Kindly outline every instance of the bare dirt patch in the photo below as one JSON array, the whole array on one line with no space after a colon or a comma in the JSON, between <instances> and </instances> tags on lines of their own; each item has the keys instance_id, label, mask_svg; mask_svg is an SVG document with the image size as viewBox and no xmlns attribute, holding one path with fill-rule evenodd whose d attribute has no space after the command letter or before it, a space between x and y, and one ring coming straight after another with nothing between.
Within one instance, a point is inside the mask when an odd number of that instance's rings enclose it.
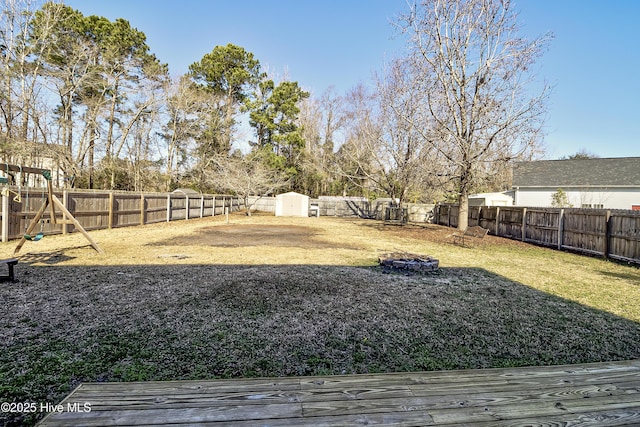
<instances>
[{"instance_id":1,"label":"bare dirt patch","mask_svg":"<svg viewBox=\"0 0 640 427\"><path fill-rule=\"evenodd\" d=\"M187 236L180 236L158 242L157 245L183 245L188 246L195 245L219 247L233 247L231 248L260 246L283 247L310 248L326 249L333 248L356 249L358 247L341 242L324 240L319 235L321 230L317 228L297 225L257 224L234 224L211 227L204 227Z\"/></svg>"},{"instance_id":2,"label":"bare dirt patch","mask_svg":"<svg viewBox=\"0 0 640 427\"><path fill-rule=\"evenodd\" d=\"M441 244L453 244L452 234L456 229L438 225L430 224L407 224L402 226L392 225L388 225L378 222L371 222L368 226L384 232L395 237L426 241ZM505 247L529 247L532 245L518 241L488 235L483 238L488 245L496 244Z\"/></svg>"}]
</instances>

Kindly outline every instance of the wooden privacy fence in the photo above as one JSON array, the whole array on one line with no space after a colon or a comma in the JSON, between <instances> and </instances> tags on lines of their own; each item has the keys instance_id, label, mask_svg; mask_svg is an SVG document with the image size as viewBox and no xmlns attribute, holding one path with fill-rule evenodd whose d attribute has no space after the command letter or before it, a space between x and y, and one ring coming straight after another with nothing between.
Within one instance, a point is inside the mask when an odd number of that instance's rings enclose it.
<instances>
[{"instance_id":1,"label":"wooden privacy fence","mask_svg":"<svg viewBox=\"0 0 640 427\"><path fill-rule=\"evenodd\" d=\"M210 195L175 193L138 193L114 191L86 190L74 190L53 191L70 212L86 230L106 229L213 216L224 214L226 208L230 212L240 209L244 202L238 196L222 195ZM2 207L1 212L2 234L2 243L14 239L20 239L25 232L27 226L47 197L46 190L5 186L2 190ZM73 224L52 224L48 209L36 231L41 231L45 234L65 234L75 231Z\"/></svg>"},{"instance_id":2,"label":"wooden privacy fence","mask_svg":"<svg viewBox=\"0 0 640 427\"><path fill-rule=\"evenodd\" d=\"M471 206L469 210L469 226L479 225L490 230L490 234L560 249L565 249L640 264L640 211L627 210L539 208L507 206ZM441 225L457 227L458 221L458 205L440 204L435 209L435 222Z\"/></svg>"}]
</instances>

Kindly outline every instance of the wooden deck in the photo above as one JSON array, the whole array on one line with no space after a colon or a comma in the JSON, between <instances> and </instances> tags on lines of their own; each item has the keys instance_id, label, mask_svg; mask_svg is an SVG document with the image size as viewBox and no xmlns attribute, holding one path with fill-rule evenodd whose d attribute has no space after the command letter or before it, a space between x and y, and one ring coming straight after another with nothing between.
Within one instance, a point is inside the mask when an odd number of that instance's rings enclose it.
<instances>
[{"instance_id":1,"label":"wooden deck","mask_svg":"<svg viewBox=\"0 0 640 427\"><path fill-rule=\"evenodd\" d=\"M269 378L226 380L123 383L83 383L63 401L64 413L51 413L42 421L41 426L78 425L162 425L303 426L339 426L376 425L411 426L447 425L499 426L540 425L602 426L619 425L640 425L640 360L559 366L338 376ZM67 412L67 405L82 409L89 403L91 412Z\"/></svg>"}]
</instances>

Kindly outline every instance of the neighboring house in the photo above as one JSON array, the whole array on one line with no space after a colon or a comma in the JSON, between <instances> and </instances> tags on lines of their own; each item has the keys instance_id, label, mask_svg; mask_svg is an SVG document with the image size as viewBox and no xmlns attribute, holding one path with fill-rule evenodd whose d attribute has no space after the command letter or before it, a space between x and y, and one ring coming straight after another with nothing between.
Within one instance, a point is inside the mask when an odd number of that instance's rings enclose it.
<instances>
[{"instance_id":1,"label":"neighboring house","mask_svg":"<svg viewBox=\"0 0 640 427\"><path fill-rule=\"evenodd\" d=\"M515 163L513 170L513 187L515 204L519 206L544 207L552 207L552 196L561 188L566 195L569 203L576 208L636 209L640 209L640 157L630 157L626 158L603 158L564 160L554 160L523 162Z\"/></svg>"},{"instance_id":2,"label":"neighboring house","mask_svg":"<svg viewBox=\"0 0 640 427\"><path fill-rule=\"evenodd\" d=\"M19 166L46 169L51 171L53 187L58 188L64 186L64 175L59 161L60 155L64 150L64 146L51 144L44 146L38 143L22 142L18 143L13 143L10 147L10 154L4 153L0 154L0 162ZM11 184L29 187L41 187L46 186L46 182L40 175L34 174L24 174L22 177L19 172L10 174L0 168L0 175L8 177Z\"/></svg>"},{"instance_id":3,"label":"neighboring house","mask_svg":"<svg viewBox=\"0 0 640 427\"><path fill-rule=\"evenodd\" d=\"M504 192L482 193L477 194L473 194L469 196L469 206L510 206L514 205L514 191L506 191Z\"/></svg>"}]
</instances>

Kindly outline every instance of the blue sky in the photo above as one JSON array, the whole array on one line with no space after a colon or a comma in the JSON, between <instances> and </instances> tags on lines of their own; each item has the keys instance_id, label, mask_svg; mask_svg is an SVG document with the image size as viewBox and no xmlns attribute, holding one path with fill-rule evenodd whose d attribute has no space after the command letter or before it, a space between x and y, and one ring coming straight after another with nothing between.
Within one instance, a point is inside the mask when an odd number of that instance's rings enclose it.
<instances>
[{"instance_id":1,"label":"blue sky","mask_svg":"<svg viewBox=\"0 0 640 427\"><path fill-rule=\"evenodd\" d=\"M123 18L147 35L148 45L162 62L168 63L172 73L181 74L217 45L236 44L253 53L267 71L275 78L286 76L319 97L329 86L334 86L337 93L342 94L360 82L369 83L374 71L381 70L385 62L402 54L404 43L396 34L392 24L407 8L406 0L71 0L65 0L66 4L88 15L101 15L110 19ZM640 80L637 76L640 65L640 35L635 29L640 18L640 0L518 0L516 4L525 36L531 37L551 32L555 35L548 52L539 60L539 76L554 85L546 125L547 158L553 159L585 149L602 157L640 156L640 105Z\"/></svg>"}]
</instances>

